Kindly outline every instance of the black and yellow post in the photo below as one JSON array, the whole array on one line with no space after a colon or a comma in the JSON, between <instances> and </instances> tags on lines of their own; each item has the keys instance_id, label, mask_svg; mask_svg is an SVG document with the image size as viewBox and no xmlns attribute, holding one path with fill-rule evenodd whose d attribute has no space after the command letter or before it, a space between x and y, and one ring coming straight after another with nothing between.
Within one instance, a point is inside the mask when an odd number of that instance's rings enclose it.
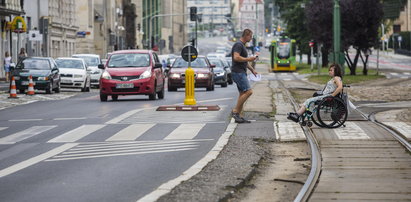
<instances>
[{"instance_id":1,"label":"black and yellow post","mask_svg":"<svg viewBox=\"0 0 411 202\"><path fill-rule=\"evenodd\" d=\"M195 80L194 76L195 72L194 71L191 67L191 61L196 59L196 53L195 55L191 55L190 51L190 47L188 50L188 67L186 71L185 72L185 97L184 104L187 105L196 105L195 92Z\"/></svg>"}]
</instances>

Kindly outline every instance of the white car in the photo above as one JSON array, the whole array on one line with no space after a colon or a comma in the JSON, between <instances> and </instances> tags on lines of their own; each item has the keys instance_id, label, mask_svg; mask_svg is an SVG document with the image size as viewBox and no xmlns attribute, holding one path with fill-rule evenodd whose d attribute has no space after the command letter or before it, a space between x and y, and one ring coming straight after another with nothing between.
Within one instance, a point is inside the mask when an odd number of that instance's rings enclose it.
<instances>
[{"instance_id":1,"label":"white car","mask_svg":"<svg viewBox=\"0 0 411 202\"><path fill-rule=\"evenodd\" d=\"M90 90L90 82L91 80L90 75L88 71L87 65L83 59L77 58L57 58L55 60L59 69L60 77L61 78L60 85L63 88L77 88L81 89L82 92L89 92Z\"/></svg>"},{"instance_id":2,"label":"white car","mask_svg":"<svg viewBox=\"0 0 411 202\"><path fill-rule=\"evenodd\" d=\"M208 55L207 53L207 58L216 58L223 59L227 56L223 53L209 53Z\"/></svg>"},{"instance_id":3,"label":"white car","mask_svg":"<svg viewBox=\"0 0 411 202\"><path fill-rule=\"evenodd\" d=\"M100 69L98 69L98 65L102 63L99 55L93 54L74 54L76 55L72 55L72 57L77 58L81 58L85 61L87 65L90 70L91 80L91 85L94 86L99 86L99 82L101 75L103 71Z\"/></svg>"}]
</instances>

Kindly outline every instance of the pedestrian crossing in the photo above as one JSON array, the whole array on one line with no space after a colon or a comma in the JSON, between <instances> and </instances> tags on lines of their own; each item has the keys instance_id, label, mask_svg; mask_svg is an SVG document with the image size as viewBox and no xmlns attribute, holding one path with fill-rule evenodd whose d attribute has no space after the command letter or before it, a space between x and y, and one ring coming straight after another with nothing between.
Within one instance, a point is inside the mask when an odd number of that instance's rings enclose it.
<instances>
[{"instance_id":1,"label":"pedestrian crossing","mask_svg":"<svg viewBox=\"0 0 411 202\"><path fill-rule=\"evenodd\" d=\"M0 127L0 144L13 144L24 141L26 142L30 142L30 138L34 138L36 136L41 136L35 139L37 142L39 138L46 143L71 143L94 142L113 142L136 141L141 141L138 139L147 140L147 137L142 138L145 134L149 134L155 140L176 140L185 140L196 139L202 130L211 129L220 128L226 123L183 123L179 124L149 123L139 123L135 124L84 124L71 129L67 131L67 129L58 129L59 125L37 126L32 126L13 133L8 131L9 127ZM169 134L159 134L162 132L157 132L154 134L149 130L158 131L155 127L164 128L165 126L169 128ZM112 130L113 126L121 129L112 133L109 137L99 134L107 134L104 130ZM55 131L61 132L61 134L56 136ZM57 129L57 130L50 132L51 129ZM50 140L51 134L53 136ZM48 137L49 139L44 139Z\"/></svg>"},{"instance_id":2,"label":"pedestrian crossing","mask_svg":"<svg viewBox=\"0 0 411 202\"><path fill-rule=\"evenodd\" d=\"M404 72L400 73L394 72L389 72L391 73L386 73L386 77L389 79L395 78L399 78L406 79L411 78L411 73L409 72Z\"/></svg>"},{"instance_id":3,"label":"pedestrian crossing","mask_svg":"<svg viewBox=\"0 0 411 202\"><path fill-rule=\"evenodd\" d=\"M201 142L207 141L211 141L211 139L200 139L196 140L170 140L172 141L165 140L153 141L113 142L91 143L82 143L70 149L52 157L44 161L56 161L73 160L84 159L97 158L108 157L123 156L144 154L161 153L168 152L185 151L197 149L200 145Z\"/></svg>"}]
</instances>

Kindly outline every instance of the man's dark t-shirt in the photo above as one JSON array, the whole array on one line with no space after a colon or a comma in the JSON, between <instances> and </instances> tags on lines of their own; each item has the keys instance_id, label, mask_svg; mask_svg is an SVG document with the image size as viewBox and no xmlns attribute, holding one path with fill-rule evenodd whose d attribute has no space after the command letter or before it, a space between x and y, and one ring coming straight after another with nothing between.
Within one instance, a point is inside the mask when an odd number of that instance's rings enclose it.
<instances>
[{"instance_id":1,"label":"man's dark t-shirt","mask_svg":"<svg viewBox=\"0 0 411 202\"><path fill-rule=\"evenodd\" d=\"M247 62L238 62L234 61L234 52L235 52L239 53L241 57L247 58L248 57L248 53L246 48L242 42L241 41L237 41L233 46L231 51L232 55L232 63L233 63L232 67L232 71L238 73L246 73L247 66Z\"/></svg>"}]
</instances>

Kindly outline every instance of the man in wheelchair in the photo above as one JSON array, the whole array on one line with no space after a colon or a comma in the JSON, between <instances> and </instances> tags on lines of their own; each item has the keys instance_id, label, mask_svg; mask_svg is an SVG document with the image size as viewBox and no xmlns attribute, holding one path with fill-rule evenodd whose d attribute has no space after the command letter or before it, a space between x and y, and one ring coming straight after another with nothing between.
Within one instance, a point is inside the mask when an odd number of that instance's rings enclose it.
<instances>
[{"instance_id":1,"label":"man in wheelchair","mask_svg":"<svg viewBox=\"0 0 411 202\"><path fill-rule=\"evenodd\" d=\"M310 104L323 99L323 98L331 96L335 97L341 93L343 88L342 79L342 75L341 68L339 64L332 64L329 68L329 76L332 77L327 83L324 88L320 93L318 92L314 93L313 97L308 99L304 102L296 113L292 112L288 113L287 115L289 116L286 118L294 121L298 123L301 117L306 111L310 106Z\"/></svg>"}]
</instances>

